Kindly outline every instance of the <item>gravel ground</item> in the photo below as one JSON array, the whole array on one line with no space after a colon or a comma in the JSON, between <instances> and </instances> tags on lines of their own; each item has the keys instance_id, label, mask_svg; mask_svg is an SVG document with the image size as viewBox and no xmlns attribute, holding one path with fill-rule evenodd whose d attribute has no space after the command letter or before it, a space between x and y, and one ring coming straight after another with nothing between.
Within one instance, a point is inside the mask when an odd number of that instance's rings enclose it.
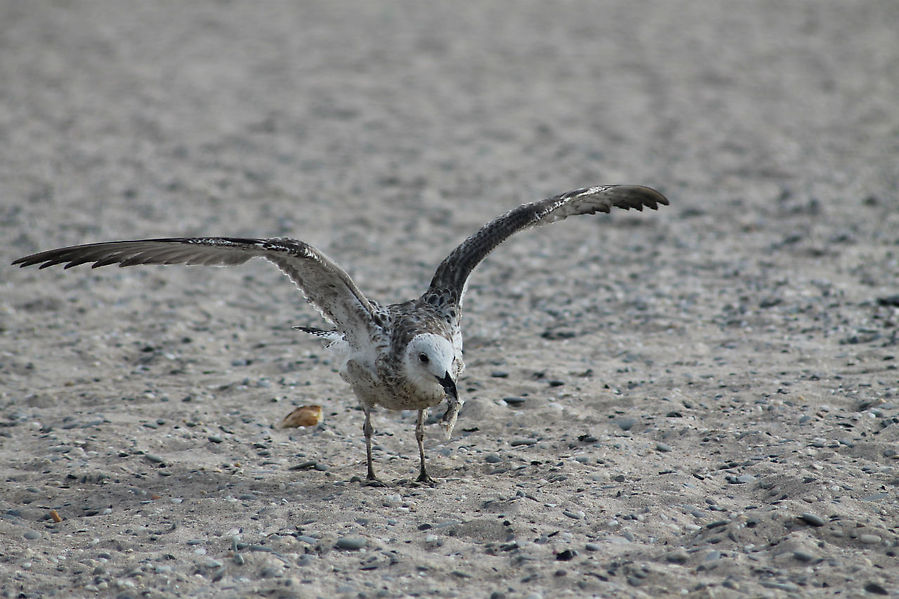
<instances>
[{"instance_id":1,"label":"gravel ground","mask_svg":"<svg viewBox=\"0 0 899 599\"><path fill-rule=\"evenodd\" d=\"M196 234L296 236L334 256L379 301L398 301L420 294L441 258L486 220L518 204L593 183L655 185L672 199L660 212L577 218L514 238L478 268L466 296L466 370L459 387L467 402L450 442L430 425L425 442L437 488L417 488L413 413L378 413L375 458L388 488L363 488L362 413L320 344L290 326L322 324L275 269L261 262L230 269L166 267L38 272L0 265L0 597L657 597L899 596L899 282L899 5L894 0L730 3L683 1L420 3L28 2L0 1L0 262L61 245L113 239ZM279 429L276 424L296 405L322 403L325 421L316 429Z\"/></svg>"}]
</instances>

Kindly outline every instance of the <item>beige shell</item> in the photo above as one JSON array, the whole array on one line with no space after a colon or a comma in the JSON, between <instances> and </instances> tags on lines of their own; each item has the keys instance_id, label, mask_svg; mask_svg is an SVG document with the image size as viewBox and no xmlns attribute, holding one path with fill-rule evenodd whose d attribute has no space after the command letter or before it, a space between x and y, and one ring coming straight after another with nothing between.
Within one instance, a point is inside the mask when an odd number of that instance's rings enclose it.
<instances>
[{"instance_id":1,"label":"beige shell","mask_svg":"<svg viewBox=\"0 0 899 599\"><path fill-rule=\"evenodd\" d=\"M306 405L295 409L283 419L279 426L283 428L312 427L316 426L321 422L323 417L321 405Z\"/></svg>"}]
</instances>

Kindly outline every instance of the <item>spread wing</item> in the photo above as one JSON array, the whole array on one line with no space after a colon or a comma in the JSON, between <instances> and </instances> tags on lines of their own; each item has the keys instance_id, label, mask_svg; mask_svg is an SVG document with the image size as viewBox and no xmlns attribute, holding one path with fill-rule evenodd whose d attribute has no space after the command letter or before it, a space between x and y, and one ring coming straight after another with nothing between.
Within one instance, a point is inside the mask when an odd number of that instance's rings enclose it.
<instances>
[{"instance_id":1,"label":"spread wing","mask_svg":"<svg viewBox=\"0 0 899 599\"><path fill-rule=\"evenodd\" d=\"M579 189L536 202L522 205L489 222L450 253L438 267L430 285L429 291L448 292L453 296L454 303L461 302L465 284L472 270L497 246L515 233L536 226L540 226L560 221L570 216L600 212L609 213L612 207L642 210L645 206L656 210L659 205L669 205L667 198L657 191L648 187L611 185Z\"/></svg>"},{"instance_id":2,"label":"spread wing","mask_svg":"<svg viewBox=\"0 0 899 599\"><path fill-rule=\"evenodd\" d=\"M320 251L303 242L290 239L253 239L209 237L205 238L172 238L96 243L49 250L14 260L13 264L23 267L39 264L41 269L64 263L66 269L90 262L94 268L114 264L124 267L143 264L176 264L222 266L239 265L255 257L262 257L277 265L297 286L320 312L346 334L352 337L354 331L366 331L378 320L374 306L361 292L346 272Z\"/></svg>"}]
</instances>

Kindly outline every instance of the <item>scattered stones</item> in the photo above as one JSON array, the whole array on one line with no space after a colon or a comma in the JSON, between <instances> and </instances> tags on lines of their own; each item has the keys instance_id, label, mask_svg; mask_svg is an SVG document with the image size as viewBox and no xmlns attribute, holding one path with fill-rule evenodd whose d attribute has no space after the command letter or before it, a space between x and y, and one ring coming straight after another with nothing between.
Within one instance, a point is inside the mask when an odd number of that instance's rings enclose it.
<instances>
[{"instance_id":1,"label":"scattered stones","mask_svg":"<svg viewBox=\"0 0 899 599\"><path fill-rule=\"evenodd\" d=\"M882 540L881 536L874 534L868 533L859 535L859 541L865 544L879 544Z\"/></svg>"},{"instance_id":2,"label":"scattered stones","mask_svg":"<svg viewBox=\"0 0 899 599\"><path fill-rule=\"evenodd\" d=\"M621 430L628 431L637 423L636 419L628 417L617 418L614 422L618 425Z\"/></svg>"},{"instance_id":3,"label":"scattered stones","mask_svg":"<svg viewBox=\"0 0 899 599\"><path fill-rule=\"evenodd\" d=\"M799 516L799 519L808 524L814 527L820 527L825 525L826 521L822 518L814 514L810 513L804 513Z\"/></svg>"},{"instance_id":4,"label":"scattered stones","mask_svg":"<svg viewBox=\"0 0 899 599\"><path fill-rule=\"evenodd\" d=\"M335 545L337 549L352 551L356 551L364 548L369 544L366 538L359 536L345 536L338 539Z\"/></svg>"},{"instance_id":5,"label":"scattered stones","mask_svg":"<svg viewBox=\"0 0 899 599\"><path fill-rule=\"evenodd\" d=\"M578 555L577 551L573 549L566 549L556 555L556 560L561 561L569 561Z\"/></svg>"},{"instance_id":6,"label":"scattered stones","mask_svg":"<svg viewBox=\"0 0 899 599\"><path fill-rule=\"evenodd\" d=\"M745 475L733 476L728 476L725 478L729 484L745 484L753 482L756 480L756 477L750 474L743 474Z\"/></svg>"},{"instance_id":7,"label":"scattered stones","mask_svg":"<svg viewBox=\"0 0 899 599\"><path fill-rule=\"evenodd\" d=\"M878 583L873 581L867 583L864 587L865 591L872 594L883 595L888 595L889 591L884 587Z\"/></svg>"}]
</instances>

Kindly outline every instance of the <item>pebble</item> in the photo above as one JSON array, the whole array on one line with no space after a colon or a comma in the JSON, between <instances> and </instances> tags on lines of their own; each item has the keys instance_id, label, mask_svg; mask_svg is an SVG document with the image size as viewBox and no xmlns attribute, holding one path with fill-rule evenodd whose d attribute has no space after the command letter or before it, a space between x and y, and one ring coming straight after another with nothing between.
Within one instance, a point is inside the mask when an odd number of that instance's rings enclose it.
<instances>
[{"instance_id":1,"label":"pebble","mask_svg":"<svg viewBox=\"0 0 899 599\"><path fill-rule=\"evenodd\" d=\"M221 437L217 435L209 435L207 438L209 442L216 443L222 443L223 441L222 437Z\"/></svg>"},{"instance_id":2,"label":"pebble","mask_svg":"<svg viewBox=\"0 0 899 599\"><path fill-rule=\"evenodd\" d=\"M585 544L585 550L588 551L592 552L599 551L601 548L600 544L589 542Z\"/></svg>"},{"instance_id":3,"label":"pebble","mask_svg":"<svg viewBox=\"0 0 899 599\"><path fill-rule=\"evenodd\" d=\"M572 549L566 549L556 555L556 561L569 561L578 555L577 551Z\"/></svg>"},{"instance_id":4,"label":"pebble","mask_svg":"<svg viewBox=\"0 0 899 599\"><path fill-rule=\"evenodd\" d=\"M730 484L745 484L750 483L756 480L756 477L750 474L745 474L738 476L727 476L726 479Z\"/></svg>"},{"instance_id":5,"label":"pebble","mask_svg":"<svg viewBox=\"0 0 899 599\"><path fill-rule=\"evenodd\" d=\"M490 453L484 456L485 462L493 464L502 462L502 457L497 453Z\"/></svg>"},{"instance_id":6,"label":"pebble","mask_svg":"<svg viewBox=\"0 0 899 599\"><path fill-rule=\"evenodd\" d=\"M660 452L668 452L672 451L672 447L664 443L658 442L656 445L656 450Z\"/></svg>"},{"instance_id":7,"label":"pebble","mask_svg":"<svg viewBox=\"0 0 899 599\"><path fill-rule=\"evenodd\" d=\"M519 406L525 403L527 399L523 397L507 397L503 399L507 405L514 407Z\"/></svg>"},{"instance_id":8,"label":"pebble","mask_svg":"<svg viewBox=\"0 0 899 599\"><path fill-rule=\"evenodd\" d=\"M397 507L401 506L403 502L403 497L399 494L390 494L383 497L382 504L386 507Z\"/></svg>"},{"instance_id":9,"label":"pebble","mask_svg":"<svg viewBox=\"0 0 899 599\"><path fill-rule=\"evenodd\" d=\"M875 582L869 582L865 585L864 590L869 593L881 595L888 595L889 591L881 585Z\"/></svg>"},{"instance_id":10,"label":"pebble","mask_svg":"<svg viewBox=\"0 0 899 599\"><path fill-rule=\"evenodd\" d=\"M679 549L668 553L665 557L666 561L677 564L682 564L688 561L689 555L685 550Z\"/></svg>"},{"instance_id":11,"label":"pebble","mask_svg":"<svg viewBox=\"0 0 899 599\"><path fill-rule=\"evenodd\" d=\"M798 517L803 521L808 524L815 527L819 527L824 526L826 522L823 518L811 513L803 513Z\"/></svg>"},{"instance_id":12,"label":"pebble","mask_svg":"<svg viewBox=\"0 0 899 599\"><path fill-rule=\"evenodd\" d=\"M36 540L41 538L41 534L39 532L32 530L26 530L23 534L24 538L30 540Z\"/></svg>"},{"instance_id":13,"label":"pebble","mask_svg":"<svg viewBox=\"0 0 899 599\"><path fill-rule=\"evenodd\" d=\"M334 546L338 549L353 551L359 550L365 548L369 542L364 537L356 536L348 536L339 538Z\"/></svg>"},{"instance_id":14,"label":"pebble","mask_svg":"<svg viewBox=\"0 0 899 599\"><path fill-rule=\"evenodd\" d=\"M563 510L563 515L570 518L577 520L583 519L585 517L585 513L582 511L574 512L566 510Z\"/></svg>"},{"instance_id":15,"label":"pebble","mask_svg":"<svg viewBox=\"0 0 899 599\"><path fill-rule=\"evenodd\" d=\"M882 540L879 535L867 533L868 534L863 534L858 537L860 541L865 544L879 544Z\"/></svg>"},{"instance_id":16,"label":"pebble","mask_svg":"<svg viewBox=\"0 0 899 599\"><path fill-rule=\"evenodd\" d=\"M638 422L634 418L624 417L622 418L615 419L615 423L624 431L628 431Z\"/></svg>"},{"instance_id":17,"label":"pebble","mask_svg":"<svg viewBox=\"0 0 899 599\"><path fill-rule=\"evenodd\" d=\"M526 438L518 438L520 439L515 439L510 442L511 447L524 446L531 446L536 445L537 441L536 439Z\"/></svg>"}]
</instances>

